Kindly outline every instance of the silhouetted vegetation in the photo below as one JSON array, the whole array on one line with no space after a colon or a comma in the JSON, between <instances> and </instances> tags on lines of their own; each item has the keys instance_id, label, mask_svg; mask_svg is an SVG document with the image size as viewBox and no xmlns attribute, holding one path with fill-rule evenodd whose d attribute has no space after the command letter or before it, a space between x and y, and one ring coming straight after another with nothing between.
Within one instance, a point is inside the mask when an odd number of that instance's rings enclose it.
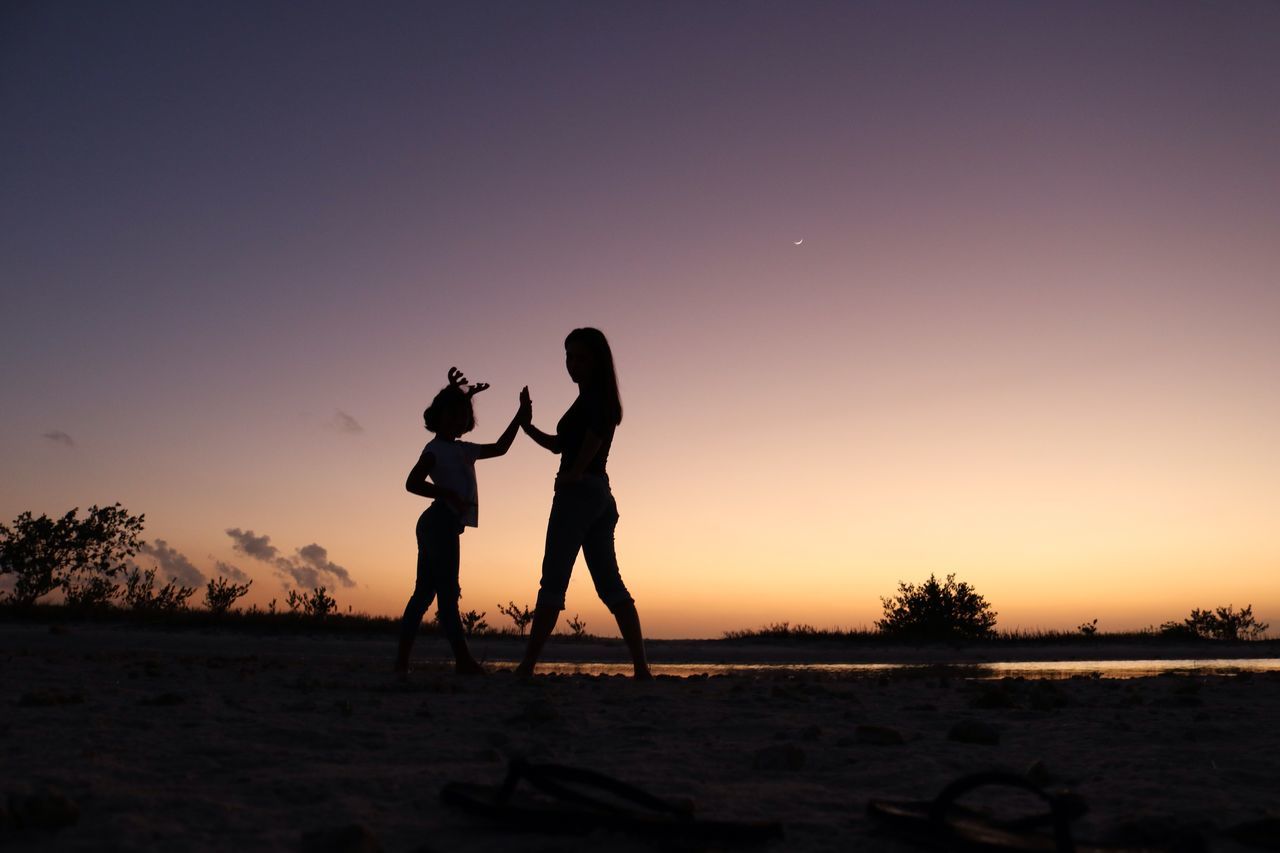
<instances>
[{"instance_id":1,"label":"silhouetted vegetation","mask_svg":"<svg viewBox=\"0 0 1280 853\"><path fill-rule=\"evenodd\" d=\"M1252 613L1252 604L1237 611L1231 604L1211 611L1195 608L1183 622L1166 622L1159 628L1163 635L1218 640L1257 640L1268 630L1269 624L1258 622Z\"/></svg>"},{"instance_id":2,"label":"silhouetted vegetation","mask_svg":"<svg viewBox=\"0 0 1280 853\"><path fill-rule=\"evenodd\" d=\"M230 611L236 601L248 593L253 581L251 580L244 584L237 584L222 576L210 580L207 584L203 601L208 610L215 615L221 615ZM274 599L270 607L274 613Z\"/></svg>"},{"instance_id":3,"label":"silhouetted vegetation","mask_svg":"<svg viewBox=\"0 0 1280 853\"><path fill-rule=\"evenodd\" d=\"M109 507L91 506L85 518L79 518L77 507L56 520L43 515L37 518L29 511L19 515L11 526L0 524L0 576L13 576L13 589L4 596L7 602L29 606L56 590L62 591L68 604L85 608L104 607L119 594L120 588L113 580L129 569L129 561L145 543L139 539L145 515L132 516L117 502Z\"/></svg>"},{"instance_id":4,"label":"silhouetted vegetation","mask_svg":"<svg viewBox=\"0 0 1280 853\"><path fill-rule=\"evenodd\" d=\"M569 636L577 639L581 639L587 636L585 631L586 625L585 621L581 620L576 613L571 619L567 621L566 625L569 630Z\"/></svg>"},{"instance_id":5,"label":"silhouetted vegetation","mask_svg":"<svg viewBox=\"0 0 1280 853\"><path fill-rule=\"evenodd\" d=\"M520 635L524 636L533 619L534 614L527 604L522 609L512 601L506 606L497 604L498 611L512 620Z\"/></svg>"},{"instance_id":6,"label":"silhouetted vegetation","mask_svg":"<svg viewBox=\"0 0 1280 853\"><path fill-rule=\"evenodd\" d=\"M479 612L471 610L460 614L460 619L466 636L471 637L476 635L485 633L489 627L484 618L487 612Z\"/></svg>"},{"instance_id":7,"label":"silhouetted vegetation","mask_svg":"<svg viewBox=\"0 0 1280 853\"><path fill-rule=\"evenodd\" d=\"M949 574L941 584L932 573L928 580L919 585L900 582L898 595L892 598L881 598L885 617L876 623L880 631L887 636L912 639L933 640L976 639L990 636L994 629L997 615L983 597L965 582L956 582L954 574Z\"/></svg>"},{"instance_id":8,"label":"silhouetted vegetation","mask_svg":"<svg viewBox=\"0 0 1280 853\"><path fill-rule=\"evenodd\" d=\"M135 568L125 574L124 602L127 608L137 611L153 610L169 612L185 608L189 599L194 595L196 588L183 586L175 580L170 580L158 590L155 590L156 570Z\"/></svg>"},{"instance_id":9,"label":"silhouetted vegetation","mask_svg":"<svg viewBox=\"0 0 1280 853\"><path fill-rule=\"evenodd\" d=\"M1089 637L1095 636L1097 632L1098 619L1096 618L1089 622L1085 622L1078 626L1077 630L1083 635Z\"/></svg>"},{"instance_id":10,"label":"silhouetted vegetation","mask_svg":"<svg viewBox=\"0 0 1280 853\"><path fill-rule=\"evenodd\" d=\"M318 619L322 619L336 612L337 606L336 600L327 594L327 588L323 585L312 589L311 593L301 593L296 590L289 590L286 599L286 603L291 613L299 613Z\"/></svg>"}]
</instances>

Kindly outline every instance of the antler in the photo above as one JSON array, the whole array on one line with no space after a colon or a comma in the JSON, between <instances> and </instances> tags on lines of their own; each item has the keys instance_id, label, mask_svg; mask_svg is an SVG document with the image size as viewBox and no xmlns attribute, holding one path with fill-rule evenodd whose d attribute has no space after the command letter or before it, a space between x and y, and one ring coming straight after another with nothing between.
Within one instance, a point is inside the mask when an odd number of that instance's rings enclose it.
<instances>
[{"instance_id":1,"label":"antler","mask_svg":"<svg viewBox=\"0 0 1280 853\"><path fill-rule=\"evenodd\" d=\"M470 398L490 387L488 383L481 382L468 386L468 381L464 374L456 367L451 367L448 372L448 380L451 385L465 391L467 397Z\"/></svg>"}]
</instances>

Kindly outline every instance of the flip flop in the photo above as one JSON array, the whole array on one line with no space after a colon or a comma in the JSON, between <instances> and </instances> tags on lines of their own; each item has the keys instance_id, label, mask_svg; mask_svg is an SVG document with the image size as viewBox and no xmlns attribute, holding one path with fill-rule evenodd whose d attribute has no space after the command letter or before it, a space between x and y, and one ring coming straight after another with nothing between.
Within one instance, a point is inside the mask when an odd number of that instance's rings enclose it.
<instances>
[{"instance_id":1,"label":"flip flop","mask_svg":"<svg viewBox=\"0 0 1280 853\"><path fill-rule=\"evenodd\" d=\"M1015 851L1031 853L1141 853L1161 848L1111 847L1078 843L1072 837L1069 823L1085 812L1083 801L1071 794L1049 792L1018 774L1000 771L985 771L960 778L947 785L932 801L895 801L873 800L868 804L868 812L874 817L927 841L961 849ZM1011 787L1032 793L1047 805L1048 812L1010 820L1001 820L960 805L959 798L977 789L992 786Z\"/></svg>"},{"instance_id":2,"label":"flip flop","mask_svg":"<svg viewBox=\"0 0 1280 853\"><path fill-rule=\"evenodd\" d=\"M738 822L695 819L692 812L627 783L588 769L551 764L532 764L520 758L512 758L504 781L499 787L455 782L445 784L440 791L441 801L470 815L494 821L512 830L565 834L585 834L598 830L608 830L646 838L698 840L744 843L765 841L783 836L779 822ZM516 790L522 780L543 796L535 796Z\"/></svg>"}]
</instances>

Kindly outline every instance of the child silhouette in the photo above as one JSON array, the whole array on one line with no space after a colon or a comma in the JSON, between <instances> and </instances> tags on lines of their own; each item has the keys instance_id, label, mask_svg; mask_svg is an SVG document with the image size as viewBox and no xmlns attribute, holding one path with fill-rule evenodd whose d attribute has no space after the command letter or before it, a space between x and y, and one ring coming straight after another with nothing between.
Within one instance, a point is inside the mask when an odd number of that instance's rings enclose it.
<instances>
[{"instance_id":1,"label":"child silhouette","mask_svg":"<svg viewBox=\"0 0 1280 853\"><path fill-rule=\"evenodd\" d=\"M521 425L531 418L531 407L527 400L527 388L522 391L522 401L511 423L495 443L484 445L461 441L460 437L475 428L475 420L471 397L489 387L485 382L468 386L466 377L455 366L448 369L449 384L437 394L423 415L426 428L434 434L407 477L405 487L411 493L434 500L419 518L415 529L418 549L415 589L404 610L395 667L397 675L407 677L411 651L422 617L435 597L438 619L453 652L457 674L482 674L485 670L470 654L458 611L460 554L460 537L465 528L478 526L478 497L474 461L505 455Z\"/></svg>"}]
</instances>

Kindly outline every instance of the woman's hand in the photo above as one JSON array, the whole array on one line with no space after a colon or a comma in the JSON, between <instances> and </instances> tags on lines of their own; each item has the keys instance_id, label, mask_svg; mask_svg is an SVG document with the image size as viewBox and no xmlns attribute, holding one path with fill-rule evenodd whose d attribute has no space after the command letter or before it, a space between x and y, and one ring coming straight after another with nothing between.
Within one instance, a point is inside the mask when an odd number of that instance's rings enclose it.
<instances>
[{"instance_id":1,"label":"woman's hand","mask_svg":"<svg viewBox=\"0 0 1280 853\"><path fill-rule=\"evenodd\" d=\"M517 415L517 419L523 427L532 423L532 404L527 385L521 389L519 397L519 407Z\"/></svg>"}]
</instances>

